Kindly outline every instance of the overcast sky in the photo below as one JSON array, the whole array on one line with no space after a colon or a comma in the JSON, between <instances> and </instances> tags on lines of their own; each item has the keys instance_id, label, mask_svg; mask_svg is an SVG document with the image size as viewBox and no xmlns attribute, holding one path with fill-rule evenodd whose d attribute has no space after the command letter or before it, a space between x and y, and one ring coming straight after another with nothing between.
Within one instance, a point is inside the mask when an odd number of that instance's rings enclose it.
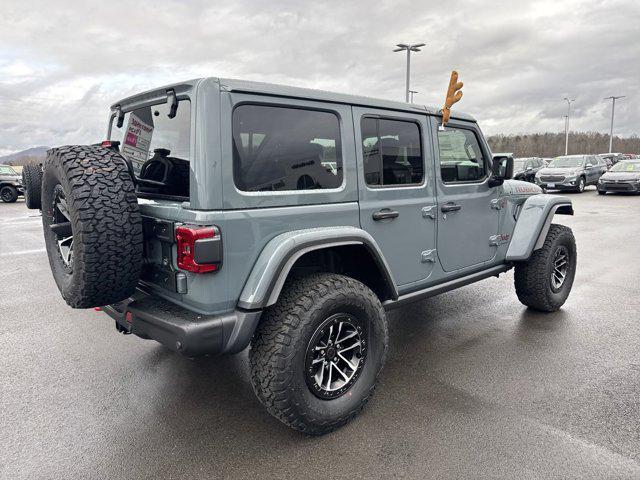
<instances>
[{"instance_id":1,"label":"overcast sky","mask_svg":"<svg viewBox=\"0 0 640 480\"><path fill-rule=\"evenodd\" d=\"M399 100L404 100L405 55L391 52L397 42L427 43L423 50L412 57L412 89L419 90L414 102L440 106L451 69L457 69L465 84L464 97L457 107L475 116L486 134L560 131L564 129L565 95L574 98L571 129L608 132L611 106L603 97L614 95L627 95L617 103L615 133L622 135L640 134L640 1L542 1L475 2L395 0L359 1L244 0L240 2L140 0L133 1L41 0L1 0L0 11L0 155L33 146L96 142L104 138L109 104L127 95L168 83L203 76L220 76L272 82Z\"/></svg>"}]
</instances>

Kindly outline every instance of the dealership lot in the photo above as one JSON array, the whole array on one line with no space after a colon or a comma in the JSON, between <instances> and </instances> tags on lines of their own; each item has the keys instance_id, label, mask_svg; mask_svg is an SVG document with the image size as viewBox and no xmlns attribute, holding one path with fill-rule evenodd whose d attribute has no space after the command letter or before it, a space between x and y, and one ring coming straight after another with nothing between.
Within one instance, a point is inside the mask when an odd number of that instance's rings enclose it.
<instances>
[{"instance_id":1,"label":"dealership lot","mask_svg":"<svg viewBox=\"0 0 640 480\"><path fill-rule=\"evenodd\" d=\"M3 347L0 356L0 478L250 478L315 478L394 477L417 478L640 478L640 294L640 258L637 245L640 234L640 197L609 195L601 198L591 186L582 194L567 194L573 201L577 216L555 218L574 229L578 247L578 271L572 294L561 312L545 315L528 311L516 300L512 272L390 313L390 348L378 391L362 415L341 430L320 438L307 438L285 427L261 409L250 388L246 352L232 357L191 360L175 355L156 343L118 334L106 314L69 309L61 298L51 276L43 246L40 217L20 202L0 205L0 332Z\"/></svg>"}]
</instances>

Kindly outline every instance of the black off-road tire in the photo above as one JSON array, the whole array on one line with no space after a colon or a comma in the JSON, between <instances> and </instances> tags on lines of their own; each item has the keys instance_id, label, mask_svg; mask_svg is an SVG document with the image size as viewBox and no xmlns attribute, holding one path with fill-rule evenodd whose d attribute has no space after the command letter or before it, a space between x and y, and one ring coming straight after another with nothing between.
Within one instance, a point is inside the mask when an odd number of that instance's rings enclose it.
<instances>
[{"instance_id":1,"label":"black off-road tire","mask_svg":"<svg viewBox=\"0 0 640 480\"><path fill-rule=\"evenodd\" d=\"M516 293L521 303L535 310L546 312L557 311L565 302L571 290L576 270L576 245L572 230L568 227L552 223L542 248L534 251L528 261L516 263L514 273ZM552 285L552 278L554 258L560 248L566 249L569 264L563 284L559 289L554 289Z\"/></svg>"},{"instance_id":2,"label":"black off-road tire","mask_svg":"<svg viewBox=\"0 0 640 480\"><path fill-rule=\"evenodd\" d=\"M251 378L254 390L260 401L272 415L290 427L310 435L319 435L327 433L347 423L361 411L373 393L377 378L385 361L388 339L388 333L385 312L377 296L366 286L352 278L330 273L317 273L288 280L277 303L265 311L253 338L250 353ZM361 373L347 391L336 398L328 399L320 398L313 393L305 377L305 356L313 335L324 322L333 315L344 312L359 316L367 325L366 336L368 347Z\"/></svg>"},{"instance_id":3,"label":"black off-road tire","mask_svg":"<svg viewBox=\"0 0 640 480\"><path fill-rule=\"evenodd\" d=\"M5 185L0 187L0 199L5 203L15 203L17 200L19 195L17 190L14 186L10 185Z\"/></svg>"},{"instance_id":4,"label":"black off-road tire","mask_svg":"<svg viewBox=\"0 0 640 480\"><path fill-rule=\"evenodd\" d=\"M87 308L111 304L125 299L134 292L139 279L143 258L143 244L142 223L133 181L124 160L117 152L97 146L67 146L49 150L44 167L42 190L42 217L46 247L53 276L64 299L72 308ZM60 217L55 200L61 195L65 197L73 239L73 248L66 265L58 245L59 236L50 227L53 223L60 224Z\"/></svg>"},{"instance_id":5,"label":"black off-road tire","mask_svg":"<svg viewBox=\"0 0 640 480\"><path fill-rule=\"evenodd\" d=\"M25 202L28 209L41 209L41 191L43 174L41 165L32 164L28 164L23 167L22 175L24 190Z\"/></svg>"},{"instance_id":6,"label":"black off-road tire","mask_svg":"<svg viewBox=\"0 0 640 480\"><path fill-rule=\"evenodd\" d=\"M0 197L4 203L15 203L19 197L17 189L11 185L6 185L1 187L0 188Z\"/></svg>"}]
</instances>

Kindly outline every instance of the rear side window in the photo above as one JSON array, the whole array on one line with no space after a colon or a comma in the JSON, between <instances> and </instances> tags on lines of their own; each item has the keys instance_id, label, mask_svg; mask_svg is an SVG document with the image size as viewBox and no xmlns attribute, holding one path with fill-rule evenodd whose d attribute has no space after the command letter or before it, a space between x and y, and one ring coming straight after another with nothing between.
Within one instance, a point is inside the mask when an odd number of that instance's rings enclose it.
<instances>
[{"instance_id":1,"label":"rear side window","mask_svg":"<svg viewBox=\"0 0 640 480\"><path fill-rule=\"evenodd\" d=\"M415 122L364 117L361 122L363 159L365 180L368 186L386 186L413 185L422 183L424 172L421 144L420 129Z\"/></svg>"},{"instance_id":2,"label":"rear side window","mask_svg":"<svg viewBox=\"0 0 640 480\"><path fill-rule=\"evenodd\" d=\"M443 131L438 131L438 140L440 160L441 179L445 183L468 182L475 182L480 181L487 176L486 162L475 133L471 130L452 127L448 127Z\"/></svg>"},{"instance_id":3,"label":"rear side window","mask_svg":"<svg viewBox=\"0 0 640 480\"><path fill-rule=\"evenodd\" d=\"M283 191L338 188L342 184L343 174L339 119L334 113L303 109L248 104L237 107L233 113L233 163L235 184L241 191Z\"/></svg>"}]
</instances>

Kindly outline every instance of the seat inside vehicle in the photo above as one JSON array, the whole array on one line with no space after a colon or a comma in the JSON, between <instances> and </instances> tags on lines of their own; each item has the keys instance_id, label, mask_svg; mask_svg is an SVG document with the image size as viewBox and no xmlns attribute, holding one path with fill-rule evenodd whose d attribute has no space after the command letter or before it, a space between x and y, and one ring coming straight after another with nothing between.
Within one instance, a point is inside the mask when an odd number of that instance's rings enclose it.
<instances>
[{"instance_id":1,"label":"seat inside vehicle","mask_svg":"<svg viewBox=\"0 0 640 480\"><path fill-rule=\"evenodd\" d=\"M189 162L180 158L170 157L170 150L162 148L158 148L154 150L154 155L142 165L139 176L142 181L138 184L137 191L143 193L175 197L189 197ZM161 185L145 184L143 180L149 180L162 183Z\"/></svg>"}]
</instances>

